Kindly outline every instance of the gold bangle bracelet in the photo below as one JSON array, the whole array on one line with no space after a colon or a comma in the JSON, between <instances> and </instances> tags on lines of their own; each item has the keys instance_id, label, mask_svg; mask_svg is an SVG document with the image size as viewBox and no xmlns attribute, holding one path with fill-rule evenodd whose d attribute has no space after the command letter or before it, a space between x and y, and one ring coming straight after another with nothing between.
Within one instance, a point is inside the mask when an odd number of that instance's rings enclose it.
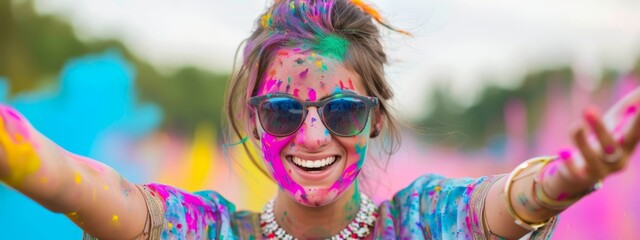
<instances>
[{"instance_id":1,"label":"gold bangle bracelet","mask_svg":"<svg viewBox=\"0 0 640 240\"><path fill-rule=\"evenodd\" d=\"M532 231L536 230L548 224L551 219L543 222L537 223L532 223L524 220L518 215L513 207L512 202L510 196L511 190L511 186L513 182L515 177L523 171L528 168L535 165L540 164L545 165L552 161L555 157L547 156L545 157L540 157L532 158L518 165L511 173L508 177L505 187L504 191L506 196L505 198L507 207L509 213L515 220L515 224L522 227L527 230Z\"/></svg>"}]
</instances>

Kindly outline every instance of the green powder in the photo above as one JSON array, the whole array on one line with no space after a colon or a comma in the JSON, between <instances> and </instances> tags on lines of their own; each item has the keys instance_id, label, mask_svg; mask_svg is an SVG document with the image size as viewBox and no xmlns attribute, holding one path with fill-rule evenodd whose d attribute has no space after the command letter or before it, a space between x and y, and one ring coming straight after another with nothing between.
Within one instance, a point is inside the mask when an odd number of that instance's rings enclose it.
<instances>
[{"instance_id":1,"label":"green powder","mask_svg":"<svg viewBox=\"0 0 640 240\"><path fill-rule=\"evenodd\" d=\"M313 50L326 57L332 57L342 62L343 61L349 45L349 42L345 39L341 37L334 35L326 35L319 37L317 42L313 48Z\"/></svg>"}]
</instances>

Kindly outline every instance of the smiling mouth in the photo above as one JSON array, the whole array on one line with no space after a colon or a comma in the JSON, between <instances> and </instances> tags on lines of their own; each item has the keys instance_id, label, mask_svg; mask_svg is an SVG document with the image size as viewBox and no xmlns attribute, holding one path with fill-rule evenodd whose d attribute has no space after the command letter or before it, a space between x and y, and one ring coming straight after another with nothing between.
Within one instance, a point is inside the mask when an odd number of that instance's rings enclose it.
<instances>
[{"instance_id":1,"label":"smiling mouth","mask_svg":"<svg viewBox=\"0 0 640 240\"><path fill-rule=\"evenodd\" d=\"M340 156L331 156L323 159L313 160L308 160L302 159L298 157L292 156L287 156L287 159L291 162L297 167L305 171L310 172L322 171L330 167L340 160Z\"/></svg>"}]
</instances>

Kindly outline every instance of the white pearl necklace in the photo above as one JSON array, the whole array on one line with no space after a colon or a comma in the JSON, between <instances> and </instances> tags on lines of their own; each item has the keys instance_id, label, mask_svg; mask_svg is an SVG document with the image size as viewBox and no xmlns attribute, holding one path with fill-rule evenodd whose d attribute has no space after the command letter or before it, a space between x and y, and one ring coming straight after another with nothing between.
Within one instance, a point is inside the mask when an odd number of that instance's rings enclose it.
<instances>
[{"instance_id":1,"label":"white pearl necklace","mask_svg":"<svg viewBox=\"0 0 640 240\"><path fill-rule=\"evenodd\" d=\"M345 228L335 235L326 239L331 240L362 239L370 233L370 228L373 227L378 215L376 207L372 200L367 197L364 193L361 193L361 200L360 207L356 215L356 218ZM297 240L277 224L274 212L274 198L266 204L260 217L260 224L264 237L270 240Z\"/></svg>"}]
</instances>

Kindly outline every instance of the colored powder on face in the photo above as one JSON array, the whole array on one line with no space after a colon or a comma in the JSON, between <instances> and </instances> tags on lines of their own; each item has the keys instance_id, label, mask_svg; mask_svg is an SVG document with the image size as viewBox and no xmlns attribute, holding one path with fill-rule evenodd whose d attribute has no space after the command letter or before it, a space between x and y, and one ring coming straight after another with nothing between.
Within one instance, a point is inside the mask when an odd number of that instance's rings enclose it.
<instances>
[{"instance_id":1,"label":"colored powder on face","mask_svg":"<svg viewBox=\"0 0 640 240\"><path fill-rule=\"evenodd\" d=\"M294 93L292 94L296 97L299 97L299 89L295 88L297 89L294 89Z\"/></svg>"},{"instance_id":2,"label":"colored powder on face","mask_svg":"<svg viewBox=\"0 0 640 240\"><path fill-rule=\"evenodd\" d=\"M316 101L316 91L314 89L310 88L309 87L308 93L308 97L310 101Z\"/></svg>"},{"instance_id":3,"label":"colored powder on face","mask_svg":"<svg viewBox=\"0 0 640 240\"><path fill-rule=\"evenodd\" d=\"M112 216L112 224L118 224L119 222L119 216L115 214Z\"/></svg>"},{"instance_id":4,"label":"colored powder on face","mask_svg":"<svg viewBox=\"0 0 640 240\"><path fill-rule=\"evenodd\" d=\"M355 88L354 87L351 79L348 80L349 85L349 89L351 90L355 90Z\"/></svg>"},{"instance_id":5,"label":"colored powder on face","mask_svg":"<svg viewBox=\"0 0 640 240\"><path fill-rule=\"evenodd\" d=\"M326 71L328 69L326 65L320 60L319 59L316 63L316 66L322 71Z\"/></svg>"},{"instance_id":6,"label":"colored powder on face","mask_svg":"<svg viewBox=\"0 0 640 240\"><path fill-rule=\"evenodd\" d=\"M285 92L288 93L289 93L290 89L291 77L288 77L288 81Z\"/></svg>"},{"instance_id":7,"label":"colored powder on face","mask_svg":"<svg viewBox=\"0 0 640 240\"><path fill-rule=\"evenodd\" d=\"M263 91L261 92L266 93L267 93L273 90L273 87L276 85L277 81L272 79L273 80L269 80L265 83L267 84L264 84Z\"/></svg>"},{"instance_id":8,"label":"colored powder on face","mask_svg":"<svg viewBox=\"0 0 640 240\"><path fill-rule=\"evenodd\" d=\"M309 69L307 68L306 70L301 72L299 75L301 79L305 79L308 73Z\"/></svg>"},{"instance_id":9,"label":"colored powder on face","mask_svg":"<svg viewBox=\"0 0 640 240\"><path fill-rule=\"evenodd\" d=\"M356 152L360 157L360 159L358 161L358 169L360 169L363 165L365 161L367 146L367 144L359 145L361 144L356 144L355 147Z\"/></svg>"},{"instance_id":10,"label":"colored powder on face","mask_svg":"<svg viewBox=\"0 0 640 240\"><path fill-rule=\"evenodd\" d=\"M340 86L340 90L344 90L344 85L341 79L339 82Z\"/></svg>"},{"instance_id":11,"label":"colored powder on face","mask_svg":"<svg viewBox=\"0 0 640 240\"><path fill-rule=\"evenodd\" d=\"M278 183L279 187L285 190L297 200L307 202L305 190L298 184L292 180L283 164L283 160L281 159L280 154L283 148L288 145L293 135L282 138L278 138L266 133L261 136L262 153L266 164L265 165L275 181Z\"/></svg>"},{"instance_id":12,"label":"colored powder on face","mask_svg":"<svg viewBox=\"0 0 640 240\"><path fill-rule=\"evenodd\" d=\"M320 36L316 44L312 49L318 52L323 56L332 57L342 62L344 58L349 46L349 42L345 39L341 37L334 35L328 35L324 36Z\"/></svg>"}]
</instances>

